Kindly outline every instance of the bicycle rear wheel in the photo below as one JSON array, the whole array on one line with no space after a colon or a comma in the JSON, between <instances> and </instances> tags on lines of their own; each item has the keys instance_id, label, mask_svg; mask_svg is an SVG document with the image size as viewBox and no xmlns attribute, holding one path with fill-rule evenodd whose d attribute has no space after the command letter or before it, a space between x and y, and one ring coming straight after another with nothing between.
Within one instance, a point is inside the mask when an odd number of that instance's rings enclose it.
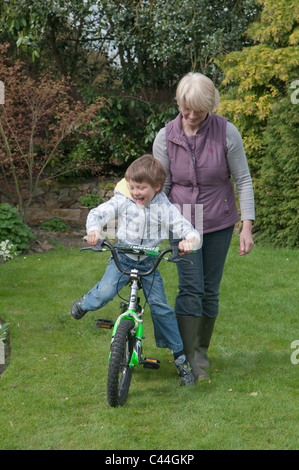
<instances>
[{"instance_id":1,"label":"bicycle rear wheel","mask_svg":"<svg viewBox=\"0 0 299 470\"><path fill-rule=\"evenodd\" d=\"M132 368L129 367L133 349L134 338L131 334L131 331L134 326L134 321L125 318L119 325L116 331L111 347L110 361L109 363L107 383L107 394L108 402L111 407L116 407L125 403L129 390L132 374Z\"/></svg>"}]
</instances>

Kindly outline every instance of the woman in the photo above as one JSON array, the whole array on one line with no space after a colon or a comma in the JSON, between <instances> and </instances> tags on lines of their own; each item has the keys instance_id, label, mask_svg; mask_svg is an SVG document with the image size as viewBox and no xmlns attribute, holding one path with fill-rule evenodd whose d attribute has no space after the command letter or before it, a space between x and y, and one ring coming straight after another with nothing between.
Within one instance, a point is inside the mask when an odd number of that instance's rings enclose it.
<instances>
[{"instance_id":1,"label":"woman","mask_svg":"<svg viewBox=\"0 0 299 470\"><path fill-rule=\"evenodd\" d=\"M167 177L164 189L171 202L179 206L184 215L189 211L183 209L191 206L191 220L196 229L196 208L202 207L203 211L202 223L203 241L202 248L195 254L186 255L194 264L181 263L177 264L179 279L179 292L176 299L175 310L186 355L197 381L209 377L205 369L210 367L207 353L218 313L219 291L225 260L229 247L235 223L239 220L232 177L236 183L241 212L242 228L240 234L240 245L239 252L241 256L250 252L253 246L252 229L252 222L255 218L252 182L244 150L241 136L236 127L225 118L212 113L219 103L220 97L212 81L207 77L199 73L188 73L180 82L177 88L176 98L179 109L179 115L161 130L156 137L153 147L154 157L162 162L167 171Z\"/></svg>"}]
</instances>

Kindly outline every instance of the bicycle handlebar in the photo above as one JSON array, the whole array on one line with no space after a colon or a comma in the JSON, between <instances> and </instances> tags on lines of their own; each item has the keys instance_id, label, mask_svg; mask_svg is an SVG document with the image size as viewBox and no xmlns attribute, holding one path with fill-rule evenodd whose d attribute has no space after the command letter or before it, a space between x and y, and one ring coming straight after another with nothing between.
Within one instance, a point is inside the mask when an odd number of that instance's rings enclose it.
<instances>
[{"instance_id":1,"label":"bicycle handlebar","mask_svg":"<svg viewBox=\"0 0 299 470\"><path fill-rule=\"evenodd\" d=\"M189 260L182 258L178 258L179 252L178 247L173 247L167 248L161 251L159 247L147 247L140 245L121 245L115 246L111 244L105 239L100 239L94 247L92 246L81 248L80 251L85 250L92 250L96 252L101 252L108 251L102 246L107 246L111 252L117 267L123 274L130 275L131 271L124 270L121 265L118 256L117 252L130 254L151 256L156 259L156 261L150 270L144 273L137 272L141 276L146 276L152 274L162 260L163 258L168 261L178 263L176 262L184 261L193 264L191 260ZM165 253L166 254L171 252L173 254L170 258L164 258Z\"/></svg>"}]
</instances>

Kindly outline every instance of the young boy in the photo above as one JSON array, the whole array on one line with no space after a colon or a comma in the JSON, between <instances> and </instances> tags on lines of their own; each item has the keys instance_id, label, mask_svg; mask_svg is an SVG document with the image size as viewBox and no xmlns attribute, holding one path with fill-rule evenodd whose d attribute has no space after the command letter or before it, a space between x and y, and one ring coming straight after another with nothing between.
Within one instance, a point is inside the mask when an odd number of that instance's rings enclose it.
<instances>
[{"instance_id":1,"label":"young boy","mask_svg":"<svg viewBox=\"0 0 299 470\"><path fill-rule=\"evenodd\" d=\"M107 202L91 210L87 219L87 242L91 245L96 245L101 236L100 231L111 220L118 216L117 238L120 243L152 246L157 246L162 240L169 238L169 231L173 232L174 238L183 239L179 244L179 248L182 252L187 253L200 247L200 235L192 226L170 202L162 191L166 176L165 170L162 164L150 155L144 155L130 165L125 174L125 179L128 185L129 192L124 189L124 179L117 185L113 197ZM157 348L168 348L173 351L175 362L182 385L194 385L194 378L186 358L183 352L183 345L179 332L176 317L173 309L167 303L162 278L157 269L152 275L142 278L142 288L149 305L152 317ZM74 303L71 310L71 315L76 319L82 318L87 312L96 310L106 305L128 283L129 277L122 274L117 268L112 258L101 281L94 286L89 292ZM132 269L138 265L138 270L148 271L154 260L145 256L119 254L120 262L124 269Z\"/></svg>"}]
</instances>

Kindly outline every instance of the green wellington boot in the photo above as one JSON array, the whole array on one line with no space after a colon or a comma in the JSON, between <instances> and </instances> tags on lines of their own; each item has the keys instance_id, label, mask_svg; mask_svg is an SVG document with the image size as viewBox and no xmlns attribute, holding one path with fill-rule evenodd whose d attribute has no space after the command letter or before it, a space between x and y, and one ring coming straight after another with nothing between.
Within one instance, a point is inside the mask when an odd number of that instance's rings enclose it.
<instances>
[{"instance_id":1,"label":"green wellington boot","mask_svg":"<svg viewBox=\"0 0 299 470\"><path fill-rule=\"evenodd\" d=\"M199 317L199 319L197 332L197 336L195 342L195 349L194 360L199 368L206 369L210 368L210 363L207 355L207 351L209 347L214 327L216 319L216 317L212 318L203 315Z\"/></svg>"},{"instance_id":2,"label":"green wellington boot","mask_svg":"<svg viewBox=\"0 0 299 470\"><path fill-rule=\"evenodd\" d=\"M192 370L192 372L196 381L207 379L210 377L207 372L200 368L195 360L195 349L194 349L196 337L198 326L199 317L182 315L177 315L177 320L179 329L183 344L185 354Z\"/></svg>"}]
</instances>

